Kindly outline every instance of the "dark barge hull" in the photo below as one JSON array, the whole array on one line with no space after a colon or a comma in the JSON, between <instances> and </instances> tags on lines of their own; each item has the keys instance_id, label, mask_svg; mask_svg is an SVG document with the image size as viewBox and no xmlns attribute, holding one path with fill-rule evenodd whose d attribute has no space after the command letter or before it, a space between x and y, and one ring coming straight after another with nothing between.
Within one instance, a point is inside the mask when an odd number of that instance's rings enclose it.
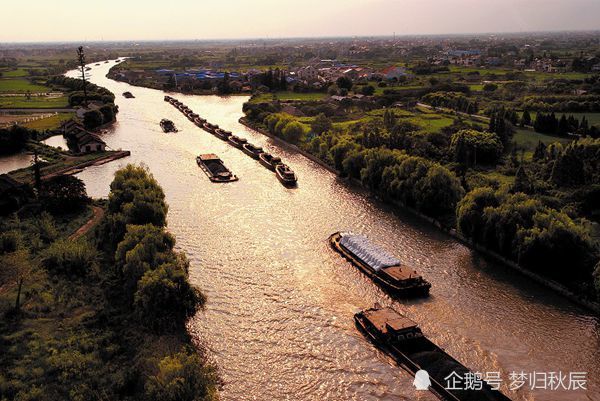
<instances>
[{"instance_id":1,"label":"dark barge hull","mask_svg":"<svg viewBox=\"0 0 600 401\"><path fill-rule=\"evenodd\" d=\"M238 181L238 177L225 168L224 164L219 160L220 164L230 173L230 177L223 177L218 175L214 173L204 161L200 157L196 157L196 161L198 165L209 178L211 182L221 183Z\"/></svg>"},{"instance_id":2,"label":"dark barge hull","mask_svg":"<svg viewBox=\"0 0 600 401\"><path fill-rule=\"evenodd\" d=\"M387 339L375 332L369 329L365 323L365 319L361 312L354 315L355 325L369 341L392 357L396 362L400 366L414 377L417 371L422 369L427 370L429 366L425 364L420 364L413 358L424 352L434 354L438 357L437 362L445 362L450 366L454 366L454 369L434 375L430 372L431 385L429 389L435 396L442 400L451 401L512 401L501 392L493 389L486 383L483 384L483 389L478 391L474 390L449 390L444 387L444 378L453 371L463 374L469 370L440 348L425 337L415 339L408 343L403 347L395 344L390 344Z\"/></svg>"},{"instance_id":3,"label":"dark barge hull","mask_svg":"<svg viewBox=\"0 0 600 401\"><path fill-rule=\"evenodd\" d=\"M409 286L411 287L400 287L380 276L372 269L364 264L363 262L344 249L340 243L341 235L338 231L329 237L329 240L331 247L358 268L365 274L386 291L395 296L405 298L424 297L429 295L431 284L424 280L424 284Z\"/></svg>"},{"instance_id":4,"label":"dark barge hull","mask_svg":"<svg viewBox=\"0 0 600 401\"><path fill-rule=\"evenodd\" d=\"M271 163L264 159L263 154L261 154L258 159L261 164L268 169L272 171L276 171L275 170L276 163L275 165ZM281 164L281 160L279 160L277 164Z\"/></svg>"},{"instance_id":5,"label":"dark barge hull","mask_svg":"<svg viewBox=\"0 0 600 401\"><path fill-rule=\"evenodd\" d=\"M263 153L263 152L262 148L261 150L256 152L252 150L248 147L249 144L247 143L243 145L242 146L242 151L246 154L254 159L258 160L261 153Z\"/></svg>"}]
</instances>

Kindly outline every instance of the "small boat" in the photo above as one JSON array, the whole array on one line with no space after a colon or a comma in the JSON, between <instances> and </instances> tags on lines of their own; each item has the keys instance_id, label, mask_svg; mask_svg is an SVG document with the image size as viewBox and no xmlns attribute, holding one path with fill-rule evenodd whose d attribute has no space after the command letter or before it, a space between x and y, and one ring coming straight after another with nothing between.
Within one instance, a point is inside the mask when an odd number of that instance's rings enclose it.
<instances>
[{"instance_id":1,"label":"small boat","mask_svg":"<svg viewBox=\"0 0 600 401\"><path fill-rule=\"evenodd\" d=\"M135 97L131 92L127 91L122 94L125 98L135 98Z\"/></svg>"},{"instance_id":2,"label":"small boat","mask_svg":"<svg viewBox=\"0 0 600 401\"><path fill-rule=\"evenodd\" d=\"M431 284L419 275L414 269L401 264L400 260L392 256L384 250L371 243L365 236L341 232L336 232L330 236L329 241L332 248L343 256L384 289L392 295L399 297L413 297L429 295Z\"/></svg>"},{"instance_id":3,"label":"small boat","mask_svg":"<svg viewBox=\"0 0 600 401\"><path fill-rule=\"evenodd\" d=\"M96 62L95 66L99 66L101 64L97 63Z\"/></svg>"},{"instance_id":4,"label":"small boat","mask_svg":"<svg viewBox=\"0 0 600 401\"><path fill-rule=\"evenodd\" d=\"M199 117L200 116L196 113L193 113L193 112L188 115L187 116L190 121L194 121L195 119Z\"/></svg>"},{"instance_id":5,"label":"small boat","mask_svg":"<svg viewBox=\"0 0 600 401\"><path fill-rule=\"evenodd\" d=\"M243 138L241 138L235 135L230 135L232 136L229 136L228 140L230 144L237 148L242 149L243 145L247 143L247 139Z\"/></svg>"},{"instance_id":6,"label":"small boat","mask_svg":"<svg viewBox=\"0 0 600 401\"><path fill-rule=\"evenodd\" d=\"M193 120L194 124L200 128L203 128L203 125L206 120L200 117L198 117Z\"/></svg>"},{"instance_id":7,"label":"small boat","mask_svg":"<svg viewBox=\"0 0 600 401\"><path fill-rule=\"evenodd\" d=\"M286 186L295 186L297 183L297 177L295 173L290 169L290 167L282 163L280 163L275 166L275 172L277 177L282 184Z\"/></svg>"},{"instance_id":8,"label":"small boat","mask_svg":"<svg viewBox=\"0 0 600 401\"><path fill-rule=\"evenodd\" d=\"M277 157L265 152L264 152L259 155L259 162L264 166L270 170L275 171L275 166L281 163L282 163L281 158Z\"/></svg>"},{"instance_id":9,"label":"small boat","mask_svg":"<svg viewBox=\"0 0 600 401\"><path fill-rule=\"evenodd\" d=\"M207 175L212 182L230 182L238 180L237 176L234 175L230 170L226 168L223 162L214 154L203 154L196 157L197 163L201 168Z\"/></svg>"},{"instance_id":10,"label":"small boat","mask_svg":"<svg viewBox=\"0 0 600 401\"><path fill-rule=\"evenodd\" d=\"M205 130L211 133L213 133L215 130L213 124L212 124L208 122L204 122L203 126L201 127Z\"/></svg>"},{"instance_id":11,"label":"small boat","mask_svg":"<svg viewBox=\"0 0 600 401\"><path fill-rule=\"evenodd\" d=\"M86 66L85 71L90 71L91 69L91 67L87 67Z\"/></svg>"},{"instance_id":12,"label":"small boat","mask_svg":"<svg viewBox=\"0 0 600 401\"><path fill-rule=\"evenodd\" d=\"M103 63L109 63L109 61L107 60Z\"/></svg>"},{"instance_id":13,"label":"small boat","mask_svg":"<svg viewBox=\"0 0 600 401\"><path fill-rule=\"evenodd\" d=\"M263 149L254 145L250 143L246 143L242 145L242 151L251 157L258 160L261 153L264 153Z\"/></svg>"},{"instance_id":14,"label":"small boat","mask_svg":"<svg viewBox=\"0 0 600 401\"><path fill-rule=\"evenodd\" d=\"M224 130L220 128L218 128L214 130L213 134L219 138L223 140L228 140L231 135L232 135L231 131Z\"/></svg>"},{"instance_id":15,"label":"small boat","mask_svg":"<svg viewBox=\"0 0 600 401\"><path fill-rule=\"evenodd\" d=\"M493 388L482 379L479 386L469 389L464 386L448 386L448 378L465 378L467 374L474 375L471 371L435 344L426 338L416 323L390 307L382 307L376 304L374 308L368 309L355 314L354 319L357 328L373 343L379 348L393 357L400 366L418 379L417 371L426 370L429 381L422 384L440 399L452 401L510 401L510 399L501 392Z\"/></svg>"},{"instance_id":16,"label":"small boat","mask_svg":"<svg viewBox=\"0 0 600 401\"><path fill-rule=\"evenodd\" d=\"M172 132L178 132L178 131L174 124L171 120L166 119L162 119L160 122L160 125L163 130L165 133Z\"/></svg>"},{"instance_id":17,"label":"small boat","mask_svg":"<svg viewBox=\"0 0 600 401\"><path fill-rule=\"evenodd\" d=\"M174 99L173 98L167 95L164 96L164 101L169 102L170 102Z\"/></svg>"}]
</instances>

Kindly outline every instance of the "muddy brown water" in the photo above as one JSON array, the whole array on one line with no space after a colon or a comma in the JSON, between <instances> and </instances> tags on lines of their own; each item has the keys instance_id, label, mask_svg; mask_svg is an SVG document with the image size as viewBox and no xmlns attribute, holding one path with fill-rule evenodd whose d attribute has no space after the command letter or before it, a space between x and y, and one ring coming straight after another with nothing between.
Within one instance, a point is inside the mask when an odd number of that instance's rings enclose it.
<instances>
[{"instance_id":1,"label":"muddy brown water","mask_svg":"<svg viewBox=\"0 0 600 401\"><path fill-rule=\"evenodd\" d=\"M431 393L414 391L412 377L363 338L353 324L352 314L377 302L393 306L420 324L424 333L465 365L477 372L501 372L504 392L514 400L564 401L600 400L600 355L598 318L506 267L485 261L478 254L421 221L390 208L344 182L320 166L238 123L246 97L191 96L172 94L202 116L283 158L299 176L298 189L285 189L272 173L236 148L194 126L176 109L162 100L165 92L127 85L104 77L114 62L91 67L91 81L115 92L120 110L117 123L102 136L111 148L131 150L131 157L85 170L80 174L91 196L106 196L115 171L130 162L145 163L163 187L169 204L168 227L191 260L191 280L208 295L208 307L191 321L188 328L218 364L225 383L221 396L225 400L432 400ZM364 233L405 262L414 266L433 284L430 299L402 302L394 301L327 246L327 237L338 229ZM587 372L587 391L554 391L524 388L513 393L507 389L511 372ZM229 184L212 184L194 161L198 153L216 153L240 180ZM163 117L173 120L180 132L164 135L158 123ZM135 99L122 98L123 91L133 92Z\"/></svg>"}]
</instances>

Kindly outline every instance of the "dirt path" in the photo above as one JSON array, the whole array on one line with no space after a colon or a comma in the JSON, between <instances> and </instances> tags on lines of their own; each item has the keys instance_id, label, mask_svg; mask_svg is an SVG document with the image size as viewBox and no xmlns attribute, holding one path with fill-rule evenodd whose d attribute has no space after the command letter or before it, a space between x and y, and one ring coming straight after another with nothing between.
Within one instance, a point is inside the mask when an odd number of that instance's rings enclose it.
<instances>
[{"instance_id":1,"label":"dirt path","mask_svg":"<svg viewBox=\"0 0 600 401\"><path fill-rule=\"evenodd\" d=\"M69 240L74 240L84 235L93 227L98 224L104 215L104 209L97 206L93 206L93 216L83 225L74 233L69 237Z\"/></svg>"}]
</instances>

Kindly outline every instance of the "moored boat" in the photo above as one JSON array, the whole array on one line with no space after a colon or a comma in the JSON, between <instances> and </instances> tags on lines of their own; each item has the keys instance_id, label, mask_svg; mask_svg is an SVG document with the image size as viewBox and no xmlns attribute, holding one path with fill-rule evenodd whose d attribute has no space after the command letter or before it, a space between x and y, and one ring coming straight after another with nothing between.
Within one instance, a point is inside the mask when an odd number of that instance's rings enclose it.
<instances>
[{"instance_id":1,"label":"moored boat","mask_svg":"<svg viewBox=\"0 0 600 401\"><path fill-rule=\"evenodd\" d=\"M214 125L208 122L205 122L203 125L203 129L211 133L212 133L216 130L215 129Z\"/></svg>"},{"instance_id":2,"label":"moored boat","mask_svg":"<svg viewBox=\"0 0 600 401\"><path fill-rule=\"evenodd\" d=\"M232 136L229 136L228 140L230 144L237 148L242 149L243 145L247 143L247 141L245 138L241 138L235 135L230 135Z\"/></svg>"},{"instance_id":3,"label":"moored boat","mask_svg":"<svg viewBox=\"0 0 600 401\"><path fill-rule=\"evenodd\" d=\"M215 154L202 154L198 156L197 155L196 160L198 165L207 175L212 182L230 182L238 180L237 176L234 175Z\"/></svg>"},{"instance_id":4,"label":"moored boat","mask_svg":"<svg viewBox=\"0 0 600 401\"><path fill-rule=\"evenodd\" d=\"M424 336L421 330L415 322L389 307L376 306L353 315L355 323L358 328L370 341L393 357L400 366L414 376L421 370L425 370L430 383L424 383L430 391L437 395L439 399L454 401L511 401L508 397L498 390L492 388L489 384L482 380L475 386L467 390L465 386L451 386L448 378L465 378L467 374L474 375L471 371Z\"/></svg>"},{"instance_id":5,"label":"moored boat","mask_svg":"<svg viewBox=\"0 0 600 401\"><path fill-rule=\"evenodd\" d=\"M419 275L414 269L402 265L400 261L372 243L364 236L350 233L336 232L330 236L329 240L332 248L342 255L379 285L391 294L400 297L428 296L431 284Z\"/></svg>"},{"instance_id":6,"label":"moored boat","mask_svg":"<svg viewBox=\"0 0 600 401\"><path fill-rule=\"evenodd\" d=\"M124 91L122 95L126 98L135 98L135 97L131 92L127 91L125 93Z\"/></svg>"},{"instance_id":7,"label":"moored boat","mask_svg":"<svg viewBox=\"0 0 600 401\"><path fill-rule=\"evenodd\" d=\"M220 128L218 128L213 131L213 133L214 135L223 140L228 140L228 138L233 134L229 131L227 131Z\"/></svg>"},{"instance_id":8,"label":"moored boat","mask_svg":"<svg viewBox=\"0 0 600 401\"><path fill-rule=\"evenodd\" d=\"M168 102L172 102L174 99L171 97L167 95L164 96L164 101Z\"/></svg>"},{"instance_id":9,"label":"moored boat","mask_svg":"<svg viewBox=\"0 0 600 401\"><path fill-rule=\"evenodd\" d=\"M290 167L285 164L281 163L275 166L275 172L277 177L282 184L286 186L295 186L297 183L297 178L296 174L292 171Z\"/></svg>"},{"instance_id":10,"label":"moored boat","mask_svg":"<svg viewBox=\"0 0 600 401\"><path fill-rule=\"evenodd\" d=\"M251 157L258 160L261 153L264 153L262 147L258 147L250 143L246 143L242 145L242 151Z\"/></svg>"},{"instance_id":11,"label":"moored boat","mask_svg":"<svg viewBox=\"0 0 600 401\"><path fill-rule=\"evenodd\" d=\"M274 156L269 153L264 152L259 155L259 162L264 166L270 170L275 171L275 166L281 163L282 163L281 158Z\"/></svg>"},{"instance_id":12,"label":"moored boat","mask_svg":"<svg viewBox=\"0 0 600 401\"><path fill-rule=\"evenodd\" d=\"M194 121L195 119L199 117L200 116L196 113L192 112L188 114L187 115L187 116L190 121Z\"/></svg>"},{"instance_id":13,"label":"moored boat","mask_svg":"<svg viewBox=\"0 0 600 401\"><path fill-rule=\"evenodd\" d=\"M174 124L171 120L166 119L162 119L160 122L160 125L163 130L163 132L167 133L170 132L178 132L178 131Z\"/></svg>"}]
</instances>

